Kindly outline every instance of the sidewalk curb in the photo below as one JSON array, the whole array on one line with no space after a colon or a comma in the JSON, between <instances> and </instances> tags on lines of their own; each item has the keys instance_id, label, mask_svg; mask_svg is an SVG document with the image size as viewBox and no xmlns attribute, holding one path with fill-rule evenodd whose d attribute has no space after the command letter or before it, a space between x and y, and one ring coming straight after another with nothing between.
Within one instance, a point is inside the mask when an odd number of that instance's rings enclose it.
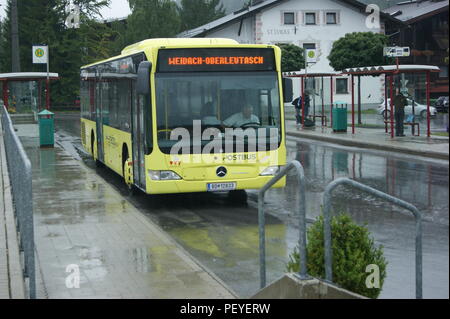
<instances>
[{"instance_id":1,"label":"sidewalk curb","mask_svg":"<svg viewBox=\"0 0 450 319\"><path fill-rule=\"evenodd\" d=\"M368 148L378 150L393 152L398 152L413 155L427 157L431 157L437 159L449 160L449 154L439 152L415 150L399 146L392 146L384 145L366 141L359 141L344 139L323 135L313 135L308 133L291 131L286 131L287 135L321 141L334 143L346 146L350 146L364 148Z\"/></svg>"}]
</instances>

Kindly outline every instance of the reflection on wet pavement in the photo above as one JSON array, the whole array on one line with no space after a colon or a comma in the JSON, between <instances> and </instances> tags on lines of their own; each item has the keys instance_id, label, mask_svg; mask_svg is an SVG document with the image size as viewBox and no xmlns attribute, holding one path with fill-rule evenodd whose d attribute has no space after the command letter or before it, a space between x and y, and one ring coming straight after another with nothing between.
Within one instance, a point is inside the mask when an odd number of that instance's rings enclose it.
<instances>
[{"instance_id":1,"label":"reflection on wet pavement","mask_svg":"<svg viewBox=\"0 0 450 319\"><path fill-rule=\"evenodd\" d=\"M22 141L32 163L33 171L33 197L35 221L35 236L37 253L47 296L51 298L233 298L232 294L201 268L159 229L136 211L134 207L94 173L90 171L68 153L57 146L55 149L38 149L38 139L22 137ZM79 271L80 289L69 289L66 285L74 282L68 280Z\"/></svg>"}]
</instances>

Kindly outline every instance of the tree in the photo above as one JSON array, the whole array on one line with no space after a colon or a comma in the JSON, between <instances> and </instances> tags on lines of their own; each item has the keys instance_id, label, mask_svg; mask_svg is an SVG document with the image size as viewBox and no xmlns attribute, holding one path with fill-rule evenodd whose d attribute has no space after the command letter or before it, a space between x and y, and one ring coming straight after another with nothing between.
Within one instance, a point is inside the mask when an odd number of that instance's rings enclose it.
<instances>
[{"instance_id":1,"label":"tree","mask_svg":"<svg viewBox=\"0 0 450 319\"><path fill-rule=\"evenodd\" d=\"M282 72L298 71L305 68L304 49L293 44L286 44L282 43L277 45L282 51Z\"/></svg>"},{"instance_id":2,"label":"tree","mask_svg":"<svg viewBox=\"0 0 450 319\"><path fill-rule=\"evenodd\" d=\"M132 12L127 21L127 28L122 31L122 38L125 34L129 44L151 38L170 37L174 37L180 30L180 19L176 3L170 0L129 0L130 7Z\"/></svg>"},{"instance_id":3,"label":"tree","mask_svg":"<svg viewBox=\"0 0 450 319\"><path fill-rule=\"evenodd\" d=\"M382 34L370 32L355 32L347 34L333 43L332 49L328 58L332 67L336 70L340 71L349 68L368 66L376 66L390 64L391 60L383 56L383 49L388 43L388 37ZM359 75L358 78L358 123L361 124L361 80Z\"/></svg>"},{"instance_id":4,"label":"tree","mask_svg":"<svg viewBox=\"0 0 450 319\"><path fill-rule=\"evenodd\" d=\"M220 0L181 0L181 8L179 9L181 21L181 25L182 31L189 30L200 26L220 18L225 15L225 11L222 4L220 4Z\"/></svg>"},{"instance_id":5,"label":"tree","mask_svg":"<svg viewBox=\"0 0 450 319\"><path fill-rule=\"evenodd\" d=\"M18 11L17 0L11 0L10 5L11 3L11 31L12 47L11 51L12 61L12 72L20 72L21 67L20 66L19 43L18 17Z\"/></svg>"}]
</instances>

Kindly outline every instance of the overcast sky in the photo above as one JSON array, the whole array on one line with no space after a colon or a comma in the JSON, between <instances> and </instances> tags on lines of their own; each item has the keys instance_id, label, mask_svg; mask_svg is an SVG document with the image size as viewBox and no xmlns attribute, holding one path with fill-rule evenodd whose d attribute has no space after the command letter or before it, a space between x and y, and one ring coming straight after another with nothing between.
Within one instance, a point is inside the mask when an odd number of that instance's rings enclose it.
<instances>
[{"instance_id":1,"label":"overcast sky","mask_svg":"<svg viewBox=\"0 0 450 319\"><path fill-rule=\"evenodd\" d=\"M130 13L130 9L127 0L112 0L110 6L110 8L106 8L102 10L102 14L105 19L112 18L118 18L125 17ZM0 8L0 16L3 20L5 14L4 11L7 1L8 0L0 0L0 5L2 5Z\"/></svg>"}]
</instances>

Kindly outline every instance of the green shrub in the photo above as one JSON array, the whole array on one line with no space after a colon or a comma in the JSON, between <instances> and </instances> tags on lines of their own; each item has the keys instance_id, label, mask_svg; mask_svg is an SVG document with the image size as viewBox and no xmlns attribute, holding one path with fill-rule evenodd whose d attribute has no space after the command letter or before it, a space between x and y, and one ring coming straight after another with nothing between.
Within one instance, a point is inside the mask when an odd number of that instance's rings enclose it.
<instances>
[{"instance_id":1,"label":"green shrub","mask_svg":"<svg viewBox=\"0 0 450 319\"><path fill-rule=\"evenodd\" d=\"M383 255L383 246L376 247L372 238L370 238L367 227L355 224L348 215L341 215L336 217L332 217L331 224L332 237L333 271L333 282L343 288L370 298L377 298L381 292L386 274L386 268L387 262ZM324 249L323 229L324 221L322 216L307 230L307 260L308 274L317 278L325 278ZM366 267L373 264L379 266L379 288L368 288L366 284L366 280L371 273L366 271ZM292 272L299 272L299 253L297 247L289 257L290 261L287 264L287 271Z\"/></svg>"}]
</instances>

